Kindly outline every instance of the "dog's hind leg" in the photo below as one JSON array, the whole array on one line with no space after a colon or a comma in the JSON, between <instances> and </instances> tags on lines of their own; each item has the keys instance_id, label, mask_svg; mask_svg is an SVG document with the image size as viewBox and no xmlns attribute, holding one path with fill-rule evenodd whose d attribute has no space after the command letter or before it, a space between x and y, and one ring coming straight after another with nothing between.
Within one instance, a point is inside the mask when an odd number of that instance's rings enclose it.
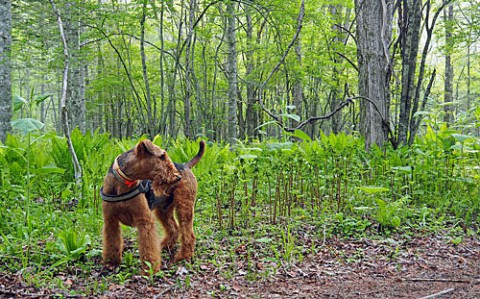
<instances>
[{"instance_id":1,"label":"dog's hind leg","mask_svg":"<svg viewBox=\"0 0 480 299\"><path fill-rule=\"evenodd\" d=\"M174 209L172 204L166 210L161 207L155 209L156 216L160 222L164 229L165 234L161 242L161 250L166 249L171 256L178 239L178 225L174 217Z\"/></svg>"},{"instance_id":2,"label":"dog's hind leg","mask_svg":"<svg viewBox=\"0 0 480 299\"><path fill-rule=\"evenodd\" d=\"M181 246L174 259L174 263L183 260L187 260L191 261L193 256L195 245L196 237L193 230L194 210L194 201L188 201L182 206L177 208L177 213L179 224Z\"/></svg>"}]
</instances>

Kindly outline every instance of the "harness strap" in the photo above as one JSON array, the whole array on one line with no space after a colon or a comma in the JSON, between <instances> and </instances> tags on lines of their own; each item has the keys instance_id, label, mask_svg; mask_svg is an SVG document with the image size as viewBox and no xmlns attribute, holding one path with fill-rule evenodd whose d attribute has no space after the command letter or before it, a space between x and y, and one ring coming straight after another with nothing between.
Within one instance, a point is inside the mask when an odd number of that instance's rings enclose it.
<instances>
[{"instance_id":1,"label":"harness strap","mask_svg":"<svg viewBox=\"0 0 480 299\"><path fill-rule=\"evenodd\" d=\"M101 195L102 200L109 202L120 202L128 200L136 196L141 193L146 193L150 191L151 187L151 181L147 180L145 180L140 182L135 188L125 193L124 193L117 195L113 195L105 194L103 191L103 186L101 187L100 192L100 197Z\"/></svg>"},{"instance_id":2,"label":"harness strap","mask_svg":"<svg viewBox=\"0 0 480 299\"><path fill-rule=\"evenodd\" d=\"M133 198L141 193L144 193L150 210L152 210L159 206L163 206L168 207L173 199L171 196L173 192L174 187L167 188L168 193L166 192L160 196L156 197L152 189L152 182L149 180L142 180L138 186L128 192L117 195L108 195L103 192L103 185L100 190L100 195L103 201L115 203L116 202L122 202L127 201Z\"/></svg>"}]
</instances>

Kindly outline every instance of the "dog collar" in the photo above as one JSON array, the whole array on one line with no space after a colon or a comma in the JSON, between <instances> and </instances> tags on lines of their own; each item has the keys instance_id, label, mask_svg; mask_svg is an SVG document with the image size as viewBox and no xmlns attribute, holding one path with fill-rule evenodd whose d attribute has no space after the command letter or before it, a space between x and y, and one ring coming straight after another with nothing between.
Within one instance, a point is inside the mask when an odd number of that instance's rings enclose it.
<instances>
[{"instance_id":1,"label":"dog collar","mask_svg":"<svg viewBox=\"0 0 480 299\"><path fill-rule=\"evenodd\" d=\"M120 156L117 156L114 161L112 168L114 176L119 180L124 183L128 188L132 187L139 182L137 181L139 180L135 180L126 175L121 169L118 163L118 157Z\"/></svg>"}]
</instances>

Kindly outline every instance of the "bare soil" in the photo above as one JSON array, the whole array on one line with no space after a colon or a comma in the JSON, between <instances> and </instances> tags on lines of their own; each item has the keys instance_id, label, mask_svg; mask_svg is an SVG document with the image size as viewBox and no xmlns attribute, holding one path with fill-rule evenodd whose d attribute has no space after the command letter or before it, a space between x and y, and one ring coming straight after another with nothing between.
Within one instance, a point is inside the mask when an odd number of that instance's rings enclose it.
<instances>
[{"instance_id":1,"label":"bare soil","mask_svg":"<svg viewBox=\"0 0 480 299\"><path fill-rule=\"evenodd\" d=\"M82 281L80 277L66 275L62 277L69 291L49 288L37 288L24 284L21 275L0 274L0 298L100 298L104 299L117 298L299 298L474 298L480 298L480 242L477 237L465 238L459 245L453 245L451 238L438 236L407 238L403 242L392 239L376 240L343 240L331 239L320 245L320 250L317 254L307 257L300 263L288 266L280 266L275 274L266 275L253 281L247 270L240 269L235 274L225 275L228 265L216 266L209 264L201 264L195 272L177 265L176 274L163 278L159 278L152 284L140 276L133 276L123 284L109 284L107 290L99 294L83 295L72 295L73 293L86 294L91 290L92 278ZM258 261L251 261L250 265L260 272L268 266ZM100 273L92 273L92 277L102 278ZM239 249L239 256L244 253Z\"/></svg>"}]
</instances>

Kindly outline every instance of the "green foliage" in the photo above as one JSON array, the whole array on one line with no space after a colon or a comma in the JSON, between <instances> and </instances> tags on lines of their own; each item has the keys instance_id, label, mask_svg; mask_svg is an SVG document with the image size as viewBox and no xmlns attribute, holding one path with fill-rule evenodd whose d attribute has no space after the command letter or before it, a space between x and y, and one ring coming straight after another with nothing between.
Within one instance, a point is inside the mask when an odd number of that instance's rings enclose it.
<instances>
[{"instance_id":1,"label":"green foliage","mask_svg":"<svg viewBox=\"0 0 480 299\"><path fill-rule=\"evenodd\" d=\"M87 234L80 233L72 229L68 229L58 233L57 247L63 256L63 258L58 261L51 266L53 268L66 263L74 261L84 255L91 244L91 240L89 235Z\"/></svg>"},{"instance_id":2,"label":"green foliage","mask_svg":"<svg viewBox=\"0 0 480 299\"><path fill-rule=\"evenodd\" d=\"M431 130L411 148L365 151L362 140L342 134L323 135L320 141L303 141L299 143L280 141L240 143L235 147L208 142L204 157L193 170L198 180L199 190L195 210L199 260L209 261L214 265L229 265L219 271L227 278L240 271L252 280L263 279L317 251L329 237L357 238L375 235L383 236L414 231L438 231L456 222L474 232L480 213L480 196L478 188L480 181L478 146L477 139L461 135L454 130L441 127L437 130ZM24 136L11 135L0 149L0 218L0 258L5 261L0 271L9 272L25 269L26 276L29 272L33 281L43 281L66 268L85 267L88 271L99 268L102 221L98 193L104 174L117 154L134 146L138 140L118 140L97 132L83 135L74 130L72 140L83 168L83 198L78 199L73 180L73 168L65 139L52 134ZM167 149L174 162L186 162L198 153L198 141L168 139L157 136L153 142ZM137 251L127 251L124 256L125 273L109 278L124 283L135 273L125 269L140 268ZM456 230L451 239L452 245L461 242L463 235ZM125 238L136 240L135 230L125 230ZM154 283L162 277L151 274L146 276L148 283ZM253 261L259 261L266 266L258 271ZM189 286L189 274L181 282L181 286ZM103 283L96 282L96 291L101 291ZM31 272L27 269L40 269L41 274ZM176 275L168 272L161 272L161 276Z\"/></svg>"}]
</instances>

